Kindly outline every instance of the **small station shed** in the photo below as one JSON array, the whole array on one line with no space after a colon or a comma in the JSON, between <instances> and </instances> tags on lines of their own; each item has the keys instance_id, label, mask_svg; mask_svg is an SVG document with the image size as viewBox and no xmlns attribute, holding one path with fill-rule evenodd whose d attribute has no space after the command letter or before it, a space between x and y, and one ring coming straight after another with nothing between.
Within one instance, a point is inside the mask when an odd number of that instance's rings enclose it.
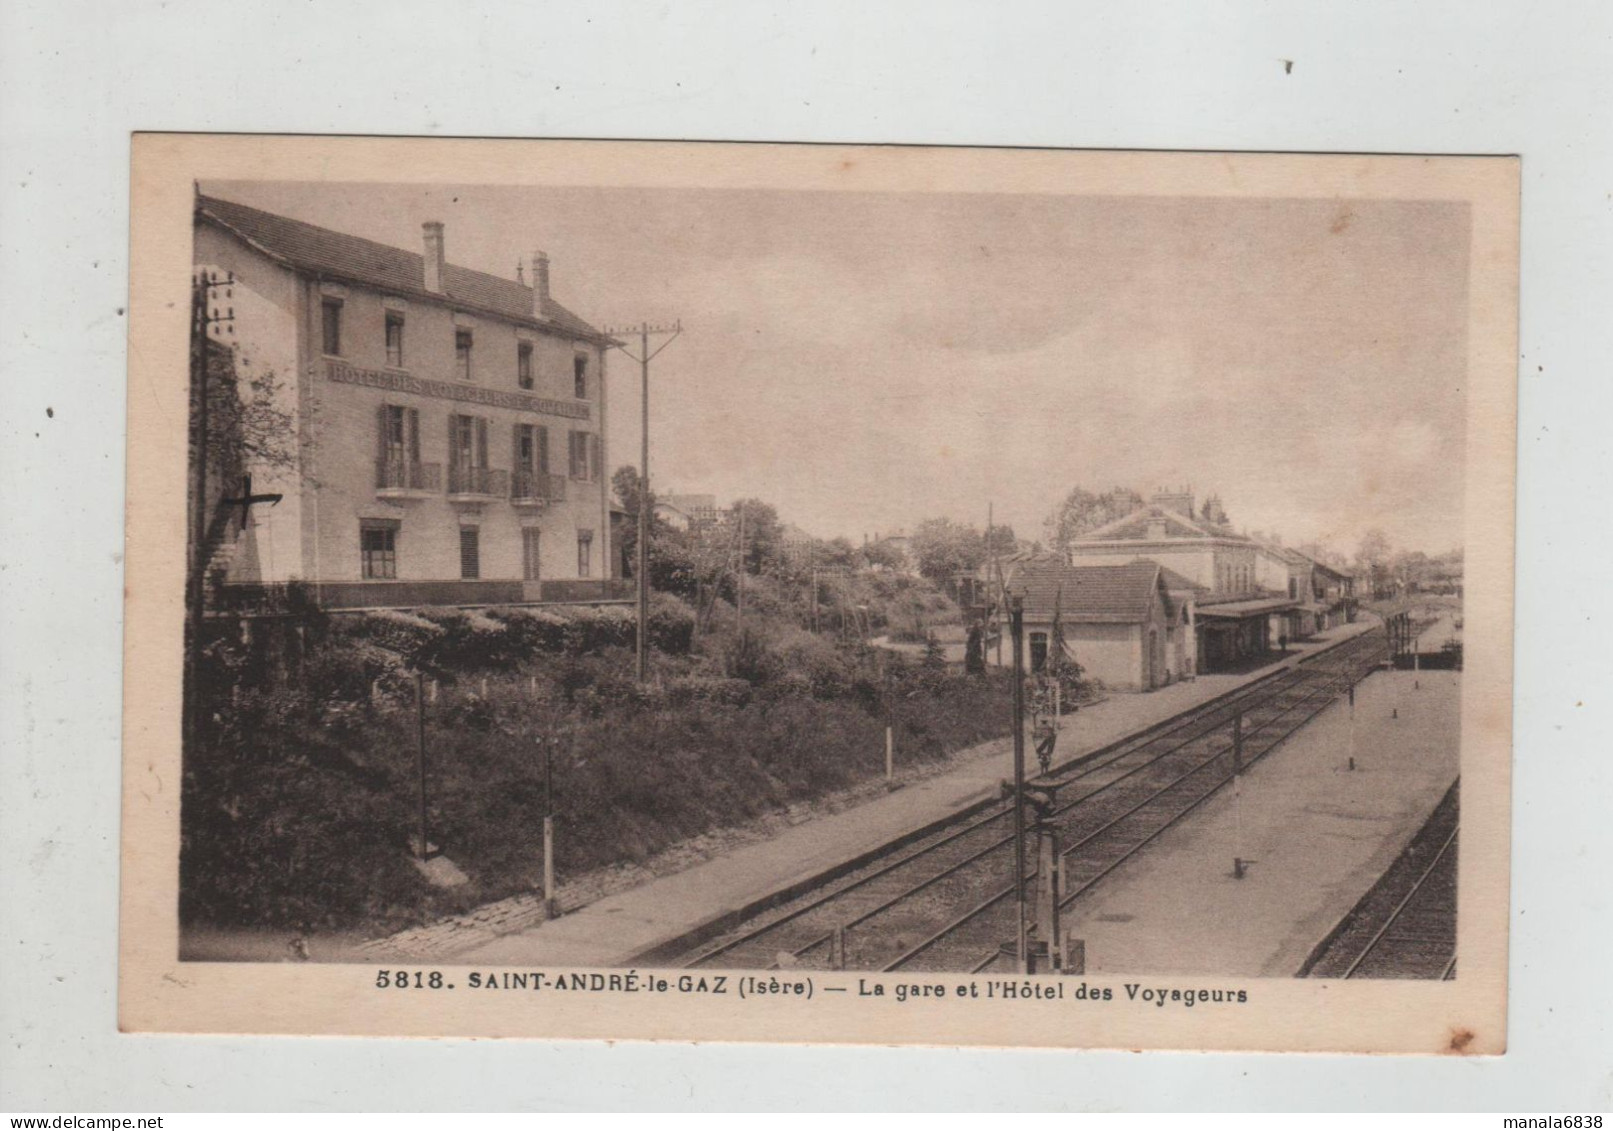
<instances>
[{"instance_id":1,"label":"small station shed","mask_svg":"<svg viewBox=\"0 0 1613 1131\"><path fill-rule=\"evenodd\" d=\"M1023 598L1028 667L1035 672L1047 665L1057 617L1068 656L1082 667L1087 678L1099 679L1111 691L1149 691L1191 675L1194 650L1188 606L1171 597L1163 568L1151 560L1115 565L1072 566L1052 559L1025 563L1007 588Z\"/></svg>"}]
</instances>

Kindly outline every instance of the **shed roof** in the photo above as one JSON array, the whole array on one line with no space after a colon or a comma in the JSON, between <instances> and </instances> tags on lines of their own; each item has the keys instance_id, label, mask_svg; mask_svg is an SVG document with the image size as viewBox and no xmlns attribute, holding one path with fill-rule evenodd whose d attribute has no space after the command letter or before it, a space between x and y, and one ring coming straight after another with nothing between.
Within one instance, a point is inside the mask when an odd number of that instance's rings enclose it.
<instances>
[{"instance_id":1,"label":"shed roof","mask_svg":"<svg viewBox=\"0 0 1613 1131\"><path fill-rule=\"evenodd\" d=\"M544 300L542 318L535 316L533 289L525 284L449 263L444 266L443 294L425 290L423 255L218 198L199 195L196 206L197 218L216 224L276 260L302 272L371 286L390 292L472 307L515 321L547 326L584 339L605 340L607 336L551 298Z\"/></svg>"},{"instance_id":2,"label":"shed roof","mask_svg":"<svg viewBox=\"0 0 1613 1131\"><path fill-rule=\"evenodd\" d=\"M1234 601L1208 605L1200 605L1197 610L1197 618L1241 619L1268 615L1272 613L1300 608L1298 600L1282 598L1283 599L1257 599Z\"/></svg>"},{"instance_id":3,"label":"shed roof","mask_svg":"<svg viewBox=\"0 0 1613 1131\"><path fill-rule=\"evenodd\" d=\"M1023 596L1026 620L1051 621L1056 606L1061 620L1073 623L1137 623L1148 619L1155 595L1170 607L1159 565L1145 560L1118 565L1071 566L1057 561L1038 561L1024 564L1010 583L1009 592Z\"/></svg>"}]
</instances>

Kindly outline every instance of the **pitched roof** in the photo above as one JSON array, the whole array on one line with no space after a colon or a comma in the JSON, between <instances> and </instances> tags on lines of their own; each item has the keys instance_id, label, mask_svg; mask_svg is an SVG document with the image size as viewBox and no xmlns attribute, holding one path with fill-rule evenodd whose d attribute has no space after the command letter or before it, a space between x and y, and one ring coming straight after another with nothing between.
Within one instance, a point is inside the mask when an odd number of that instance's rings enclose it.
<instances>
[{"instance_id":1,"label":"pitched roof","mask_svg":"<svg viewBox=\"0 0 1613 1131\"><path fill-rule=\"evenodd\" d=\"M1341 580L1350 580L1354 575L1350 571L1340 569L1301 551L1296 550L1292 552L1306 561L1319 570Z\"/></svg>"},{"instance_id":2,"label":"pitched roof","mask_svg":"<svg viewBox=\"0 0 1613 1131\"><path fill-rule=\"evenodd\" d=\"M605 340L605 335L553 299L545 299L542 319L534 316L533 289L521 283L449 263L444 266L444 294L425 290L423 255L218 198L199 195L196 208L198 218L219 225L272 258L302 272L373 286L390 292L458 304L528 324L545 325L584 339Z\"/></svg>"},{"instance_id":3,"label":"pitched roof","mask_svg":"<svg viewBox=\"0 0 1613 1131\"><path fill-rule=\"evenodd\" d=\"M1073 541L1078 544L1087 542L1149 540L1149 528L1164 521L1166 539L1197 539L1218 538L1247 541L1246 537L1231 530L1185 515L1159 504L1148 504L1129 514L1100 527L1077 536Z\"/></svg>"},{"instance_id":4,"label":"pitched roof","mask_svg":"<svg viewBox=\"0 0 1613 1131\"><path fill-rule=\"evenodd\" d=\"M1168 567L1161 566L1161 573L1168 591L1173 592L1206 593L1211 591L1210 587L1202 585Z\"/></svg>"},{"instance_id":5,"label":"pitched roof","mask_svg":"<svg viewBox=\"0 0 1613 1131\"><path fill-rule=\"evenodd\" d=\"M1061 620L1076 623L1138 623L1148 618L1156 592L1170 604L1161 587L1161 568L1156 562L1140 561L1117 565L1071 566L1055 560L1025 563L1009 585L1009 592L1023 596L1025 618L1035 621L1051 621L1056 604Z\"/></svg>"}]
</instances>

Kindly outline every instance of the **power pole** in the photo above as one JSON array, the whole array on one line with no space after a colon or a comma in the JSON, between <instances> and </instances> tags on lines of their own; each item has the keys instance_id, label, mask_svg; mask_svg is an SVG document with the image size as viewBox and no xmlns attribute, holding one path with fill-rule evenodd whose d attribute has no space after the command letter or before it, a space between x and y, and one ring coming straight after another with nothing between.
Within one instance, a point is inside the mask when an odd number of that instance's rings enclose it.
<instances>
[{"instance_id":1,"label":"power pole","mask_svg":"<svg viewBox=\"0 0 1613 1131\"><path fill-rule=\"evenodd\" d=\"M744 583L746 572L745 551L745 518L743 505L739 504L735 508L738 512L738 570L736 576L736 600L738 627L743 631L744 605Z\"/></svg>"},{"instance_id":2,"label":"power pole","mask_svg":"<svg viewBox=\"0 0 1613 1131\"><path fill-rule=\"evenodd\" d=\"M1014 596L1010 602L1010 615L1012 640L1014 812L1015 872L1014 885L1016 896L1017 930L1016 935L1017 975L1028 972L1028 946L1026 914L1024 819L1025 769L1023 653L1023 616L1022 597Z\"/></svg>"},{"instance_id":3,"label":"power pole","mask_svg":"<svg viewBox=\"0 0 1613 1131\"><path fill-rule=\"evenodd\" d=\"M681 319L669 325L652 325L646 322L634 327L619 329L607 328L605 332L608 336L639 334L640 353L633 355L624 342L618 341L613 345L631 359L639 362L641 369L641 456L639 498L637 563L638 583L637 652L637 679L641 684L648 680L648 612L649 590L648 549L650 518L649 437L649 363L681 333ZM669 336L652 352L648 349L651 334Z\"/></svg>"},{"instance_id":4,"label":"power pole","mask_svg":"<svg viewBox=\"0 0 1613 1131\"><path fill-rule=\"evenodd\" d=\"M233 306L227 305L221 310L217 304L220 287L226 303L233 301L233 271L221 277L215 271L198 272L192 279L192 288L189 367L194 408L193 413L193 541L186 592L186 628L182 722L183 739L187 744L199 738L198 684L201 629L205 613L206 572L209 554L208 535L211 518L207 497L208 472L207 463L211 441L209 421L208 336L220 330L234 335Z\"/></svg>"}]
</instances>

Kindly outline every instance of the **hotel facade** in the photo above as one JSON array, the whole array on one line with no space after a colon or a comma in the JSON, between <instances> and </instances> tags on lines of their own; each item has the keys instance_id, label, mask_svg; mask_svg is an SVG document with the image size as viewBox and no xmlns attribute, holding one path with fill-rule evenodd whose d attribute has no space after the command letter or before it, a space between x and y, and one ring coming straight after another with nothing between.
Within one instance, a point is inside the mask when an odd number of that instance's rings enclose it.
<instances>
[{"instance_id":1,"label":"hotel facade","mask_svg":"<svg viewBox=\"0 0 1613 1131\"><path fill-rule=\"evenodd\" d=\"M407 251L217 198L197 197L194 260L197 270L231 279L227 340L236 387L267 389L277 416L290 422L289 459L244 466L251 493L281 496L275 504L241 507L207 546L209 588L223 603L296 586L325 608L611 599L627 596L612 570L605 358L613 340L559 304L550 293L548 256L536 251L514 281L447 262L443 224L423 223L420 252Z\"/></svg>"}]
</instances>

